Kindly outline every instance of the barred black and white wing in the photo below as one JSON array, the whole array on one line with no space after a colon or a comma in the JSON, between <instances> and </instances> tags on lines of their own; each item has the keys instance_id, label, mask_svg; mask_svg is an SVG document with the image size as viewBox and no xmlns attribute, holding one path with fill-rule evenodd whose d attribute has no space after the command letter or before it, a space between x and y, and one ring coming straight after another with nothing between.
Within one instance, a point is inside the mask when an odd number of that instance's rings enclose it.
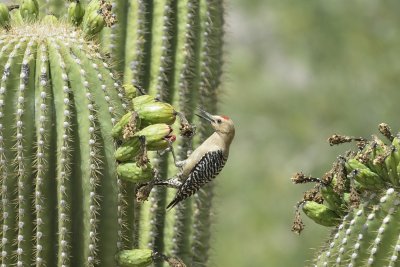
<instances>
[{"instance_id":1,"label":"barred black and white wing","mask_svg":"<svg viewBox=\"0 0 400 267\"><path fill-rule=\"evenodd\" d=\"M167 208L172 208L181 201L189 197L198 191L201 187L215 178L220 172L224 166L227 160L224 156L221 150L211 151L205 154L196 165L193 170L188 177L183 183L179 189L175 197L167 207Z\"/></svg>"}]
</instances>

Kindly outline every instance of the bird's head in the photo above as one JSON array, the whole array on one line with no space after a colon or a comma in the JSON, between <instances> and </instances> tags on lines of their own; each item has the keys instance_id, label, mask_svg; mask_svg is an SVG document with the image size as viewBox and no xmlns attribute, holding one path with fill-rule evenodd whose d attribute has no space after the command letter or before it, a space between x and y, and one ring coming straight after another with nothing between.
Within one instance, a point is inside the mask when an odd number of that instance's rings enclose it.
<instances>
[{"instance_id":1,"label":"bird's head","mask_svg":"<svg viewBox=\"0 0 400 267\"><path fill-rule=\"evenodd\" d=\"M229 142L232 140L235 134L235 129L233 121L228 117L223 115L212 115L207 112L203 110L199 109L199 113L195 114L198 116L206 120L211 124L214 129L218 134L222 135L229 140Z\"/></svg>"}]
</instances>

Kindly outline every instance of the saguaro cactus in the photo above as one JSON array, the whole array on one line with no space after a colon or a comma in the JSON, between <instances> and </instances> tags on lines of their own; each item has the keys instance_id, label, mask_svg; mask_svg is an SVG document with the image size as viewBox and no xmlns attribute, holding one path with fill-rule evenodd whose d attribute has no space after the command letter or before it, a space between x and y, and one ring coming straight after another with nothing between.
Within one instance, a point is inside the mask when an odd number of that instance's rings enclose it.
<instances>
[{"instance_id":1,"label":"saguaro cactus","mask_svg":"<svg viewBox=\"0 0 400 267\"><path fill-rule=\"evenodd\" d=\"M329 139L331 145L347 142L358 141L358 150L339 157L333 168L321 179L304 176L303 174L298 174L293 177L294 183L303 183L312 182L317 183L315 188L305 193L303 200L297 206L302 208L305 214L317 223L327 226L336 226L330 239L314 261L315 266L398 266L400 262L398 255L400 250L400 230L398 222L400 201L400 193L398 189L400 173L399 163L400 155L399 135L393 136L387 124L380 124L379 131L388 139L389 143L384 142L374 135L370 141L363 138L358 138L335 135ZM293 229L299 233L304 227L297 212Z\"/></svg>"},{"instance_id":2,"label":"saguaro cactus","mask_svg":"<svg viewBox=\"0 0 400 267\"><path fill-rule=\"evenodd\" d=\"M99 52L95 43L86 40L85 32L75 30L72 26L52 20L40 20L35 22L36 7L33 0L33 5L27 5L12 15L18 17L19 13L28 21L20 25L15 21L11 21L11 28L2 29L0 33L0 72L2 76L0 86L0 166L2 190L1 220L2 226L1 261L3 266L89 266L115 266L115 255L119 249L131 247L132 228L130 224L128 201L125 200L130 188L116 177L115 147L111 132L113 126L124 112L123 95L121 88ZM86 17L84 21L92 18Z\"/></svg>"}]
</instances>

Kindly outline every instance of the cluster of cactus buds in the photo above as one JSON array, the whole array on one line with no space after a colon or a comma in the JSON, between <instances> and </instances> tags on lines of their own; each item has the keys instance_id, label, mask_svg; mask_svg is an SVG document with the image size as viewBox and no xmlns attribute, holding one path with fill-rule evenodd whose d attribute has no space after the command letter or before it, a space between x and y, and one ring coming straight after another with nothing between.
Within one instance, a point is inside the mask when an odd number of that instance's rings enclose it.
<instances>
[{"instance_id":1,"label":"cluster of cactus buds","mask_svg":"<svg viewBox=\"0 0 400 267\"><path fill-rule=\"evenodd\" d=\"M136 183L144 183L150 181L154 176L154 170L147 157L147 151L163 151L171 148L172 144L176 139L171 126L176 121L176 116L180 116L182 125L194 132L193 127L187 123L186 119L169 104L158 100L154 97L149 95L138 95L138 89L131 85L123 85L127 96L131 97L132 110L125 114L116 124L112 131L112 136L122 142L115 153L115 157L119 164L117 171L120 177L125 180Z\"/></svg>"},{"instance_id":2,"label":"cluster of cactus buds","mask_svg":"<svg viewBox=\"0 0 400 267\"><path fill-rule=\"evenodd\" d=\"M339 156L333 165L332 169L321 178L315 178L298 173L292 177L292 181L296 184L311 183L316 183L315 187L304 194L303 198L297 205L295 221L292 230L299 233L303 230L304 226L299 217L299 209L301 208L306 215L318 224L326 226L337 226L346 214L354 208L356 208L373 194L378 197L384 191L392 187L397 187L400 183L400 134L394 136L387 124L383 123L379 125L379 132L387 139L386 143L374 134L370 140L348 136L334 135L328 139L330 146L353 141L357 143L357 150L347 152L345 156Z\"/></svg>"}]
</instances>

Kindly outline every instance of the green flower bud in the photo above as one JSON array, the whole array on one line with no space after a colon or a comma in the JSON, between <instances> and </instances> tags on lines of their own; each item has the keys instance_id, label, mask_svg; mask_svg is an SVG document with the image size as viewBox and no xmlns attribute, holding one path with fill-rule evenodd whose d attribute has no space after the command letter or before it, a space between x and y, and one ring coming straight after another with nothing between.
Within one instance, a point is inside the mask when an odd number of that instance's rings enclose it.
<instances>
[{"instance_id":1,"label":"green flower bud","mask_svg":"<svg viewBox=\"0 0 400 267\"><path fill-rule=\"evenodd\" d=\"M132 99L132 105L134 110L138 110L140 109L142 105L150 103L154 103L158 101L152 96L148 95L142 95L137 97L136 97Z\"/></svg>"},{"instance_id":2,"label":"green flower bud","mask_svg":"<svg viewBox=\"0 0 400 267\"><path fill-rule=\"evenodd\" d=\"M313 201L307 201L303 204L302 208L303 212L311 219L317 223L324 226L334 226L338 224L340 220L340 216L334 211L330 209L326 206Z\"/></svg>"},{"instance_id":3,"label":"green flower bud","mask_svg":"<svg viewBox=\"0 0 400 267\"><path fill-rule=\"evenodd\" d=\"M154 124L149 126L148 126L141 130L136 133L135 136L144 136L146 139L146 148L151 151L163 150L169 147L169 143L174 142L176 138L175 135L172 135L172 129L169 125L165 124Z\"/></svg>"},{"instance_id":4,"label":"green flower bud","mask_svg":"<svg viewBox=\"0 0 400 267\"><path fill-rule=\"evenodd\" d=\"M332 186L322 186L320 192L323 197L325 205L330 209L335 211L340 214L344 213L343 212L344 204L343 200L339 194L334 191Z\"/></svg>"},{"instance_id":5,"label":"green flower bud","mask_svg":"<svg viewBox=\"0 0 400 267\"><path fill-rule=\"evenodd\" d=\"M376 189L383 188L384 186L384 182L377 174L373 172L366 166L357 160L353 158L349 159L346 163L346 168L348 172L353 172L355 181L356 181L363 187L369 189Z\"/></svg>"},{"instance_id":6,"label":"green flower bud","mask_svg":"<svg viewBox=\"0 0 400 267\"><path fill-rule=\"evenodd\" d=\"M45 23L52 24L58 23L58 21L57 17L56 17L53 15L47 15L43 18L43 22Z\"/></svg>"},{"instance_id":7,"label":"green flower bud","mask_svg":"<svg viewBox=\"0 0 400 267\"><path fill-rule=\"evenodd\" d=\"M5 4L1 3L0 4L0 26L8 30L9 28L10 30L10 14L8 8Z\"/></svg>"},{"instance_id":8,"label":"green flower bud","mask_svg":"<svg viewBox=\"0 0 400 267\"><path fill-rule=\"evenodd\" d=\"M122 267L145 267L150 265L153 261L153 254L152 250L148 249L133 249L131 250L124 250L118 253L117 256L117 261L119 266Z\"/></svg>"},{"instance_id":9,"label":"green flower bud","mask_svg":"<svg viewBox=\"0 0 400 267\"><path fill-rule=\"evenodd\" d=\"M141 119L142 126L145 126L153 124L161 123L165 123L170 125L174 123L176 119L177 112L175 111L173 106L167 103L161 102L156 102L152 103L148 103L140 106L141 107L134 110L137 111L140 119Z\"/></svg>"},{"instance_id":10,"label":"green flower bud","mask_svg":"<svg viewBox=\"0 0 400 267\"><path fill-rule=\"evenodd\" d=\"M37 0L22 0L22 3L19 9L20 11L20 13L24 21L31 22L33 22L37 20L39 12L39 6Z\"/></svg>"},{"instance_id":11,"label":"green flower bud","mask_svg":"<svg viewBox=\"0 0 400 267\"><path fill-rule=\"evenodd\" d=\"M144 183L150 181L154 176L154 172L152 167L150 163L148 163L144 166L140 167L136 163L130 162L128 163L119 164L117 168L117 173L119 177L127 181L135 183Z\"/></svg>"},{"instance_id":12,"label":"green flower bud","mask_svg":"<svg viewBox=\"0 0 400 267\"><path fill-rule=\"evenodd\" d=\"M106 24L103 16L100 11L95 10L97 11L95 11L90 12L86 11L84 16L83 18L82 29L85 34L90 38L94 37L94 36L102 30Z\"/></svg>"},{"instance_id":13,"label":"green flower bud","mask_svg":"<svg viewBox=\"0 0 400 267\"><path fill-rule=\"evenodd\" d=\"M78 26L81 24L84 14L85 14L85 10L80 2L81 1L76 2L74 1L75 2L71 2L68 8L68 19L74 26Z\"/></svg>"},{"instance_id":14,"label":"green flower bud","mask_svg":"<svg viewBox=\"0 0 400 267\"><path fill-rule=\"evenodd\" d=\"M129 99L133 99L135 98L137 94L137 90L136 89L133 85L129 84L125 84L124 86L123 84L123 87L125 91L125 96Z\"/></svg>"},{"instance_id":15,"label":"green flower bud","mask_svg":"<svg viewBox=\"0 0 400 267\"><path fill-rule=\"evenodd\" d=\"M140 152L140 147L141 143L138 137L133 137L124 143L116 150L115 155L116 160L123 162L133 160Z\"/></svg>"}]
</instances>

